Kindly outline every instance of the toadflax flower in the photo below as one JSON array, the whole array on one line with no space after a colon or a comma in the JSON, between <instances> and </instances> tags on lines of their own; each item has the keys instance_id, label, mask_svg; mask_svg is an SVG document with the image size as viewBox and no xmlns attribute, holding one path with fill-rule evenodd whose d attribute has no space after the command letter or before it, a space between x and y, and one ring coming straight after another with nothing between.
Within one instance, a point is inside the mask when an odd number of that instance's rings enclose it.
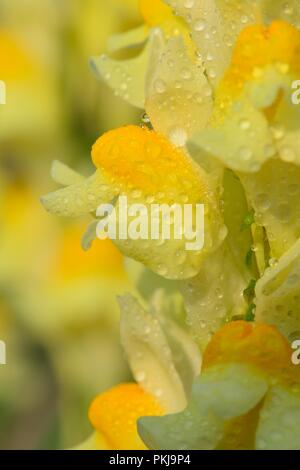
<instances>
[{"instance_id":1,"label":"toadflax flower","mask_svg":"<svg viewBox=\"0 0 300 470\"><path fill-rule=\"evenodd\" d=\"M128 126L105 133L95 144L92 151L93 162L97 170L88 180L75 175L74 182L67 187L42 198L43 204L50 212L65 216L77 216L96 211L100 204L106 204L116 199L123 195L127 196L128 204L144 204L148 213L152 204L184 205L191 204L195 213L197 203L203 203L207 213L205 227L205 245L203 250L186 250L186 244L188 240L185 233L177 240L174 235L170 240L165 240L161 234L157 240L145 239L116 238L115 242L125 255L130 256L143 263L154 271L170 279L183 279L191 277L199 271L203 258L209 253L217 249L226 234L213 186L205 172L184 152L176 148L163 136L146 128L135 126ZM178 260L174 265L174 257ZM118 224L122 223L119 217Z\"/></svg>"},{"instance_id":2,"label":"toadflax flower","mask_svg":"<svg viewBox=\"0 0 300 470\"><path fill-rule=\"evenodd\" d=\"M147 448L139 436L137 430L137 420L143 416L155 416L182 411L186 407L191 390L192 384L200 369L201 359L199 350L185 327L174 317L174 296L170 295L166 305L161 295L156 292L149 303L135 299L132 295L128 294L119 298L121 313L121 341L129 363L135 382L122 384L104 392L95 399L89 409L89 419L95 431L88 439L77 448L82 450L95 449L142 450ZM168 313L168 309L172 304L172 312Z\"/></svg>"},{"instance_id":3,"label":"toadflax flower","mask_svg":"<svg viewBox=\"0 0 300 470\"><path fill-rule=\"evenodd\" d=\"M105 392L94 400L89 411L89 418L96 432L77 449L116 449L121 450L144 449L165 450L252 449L299 449L300 443L298 429L300 417L300 370L290 362L292 349L284 337L272 326L236 321L227 325L216 333L204 351L201 375L194 382L188 406L183 411L173 414L168 413L168 404L162 405L161 398L145 390L138 384L123 384ZM156 373L154 369L148 380L156 379L151 375Z\"/></svg>"},{"instance_id":4,"label":"toadflax flower","mask_svg":"<svg viewBox=\"0 0 300 470\"><path fill-rule=\"evenodd\" d=\"M140 434L146 444L152 449L300 449L300 443L298 430L300 419L300 370L291 363L291 347L283 336L272 326L236 321L227 325L216 333L204 352L202 372L199 378L194 382L191 399L188 406L183 412L159 418L151 417L141 419L138 426Z\"/></svg>"},{"instance_id":5,"label":"toadflax flower","mask_svg":"<svg viewBox=\"0 0 300 470\"><path fill-rule=\"evenodd\" d=\"M114 38L110 44L111 50L138 44L136 56L124 62L109 56L92 59L93 70L122 98L147 112L143 120L151 128L131 126L113 130L102 136L93 147L92 158L97 170L92 177L85 179L60 164L54 164L54 179L67 187L42 198L43 204L50 212L64 216L95 215L99 204L111 203L118 208L122 196L146 206L146 213L152 203L181 204L205 204L205 242L202 250L191 252L185 248L186 239L154 240L118 239L113 241L125 255L143 264L142 276L149 280L151 271L159 275L162 287L167 278L183 301L187 324L200 350L204 351L203 368L190 393L193 366L188 383L182 382L179 364L169 355L167 361L174 366L172 377L157 374L156 381L163 385L162 407L167 416L141 419L139 426L140 434L149 448L215 449L220 448L300 448L296 428L299 424L299 371L291 364L291 351L288 343L300 332L300 283L299 242L300 232L299 107L292 102L294 81L299 79L300 11L297 1L245 0L241 2L220 0L187 0L139 1L145 24L136 31ZM123 341L136 381L153 397L158 386L153 387L138 373L145 363L134 352L141 344L135 339L144 324L145 313L127 298L125 311L129 322L133 311L138 311L132 342ZM147 348L157 348L156 335L148 339ZM163 295L168 300L171 292L163 289ZM127 329L121 321L121 335Z\"/></svg>"}]
</instances>

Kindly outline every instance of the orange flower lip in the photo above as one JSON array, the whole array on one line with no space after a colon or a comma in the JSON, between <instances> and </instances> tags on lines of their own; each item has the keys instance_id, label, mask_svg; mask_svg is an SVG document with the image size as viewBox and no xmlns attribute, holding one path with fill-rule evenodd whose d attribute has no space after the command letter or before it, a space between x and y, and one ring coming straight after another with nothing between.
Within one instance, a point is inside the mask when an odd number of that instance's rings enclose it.
<instances>
[{"instance_id":1,"label":"orange flower lip","mask_svg":"<svg viewBox=\"0 0 300 470\"><path fill-rule=\"evenodd\" d=\"M258 79L263 75L264 69L268 66L272 65L276 67L278 71L284 74L290 72L295 74L300 73L300 32L294 27L287 22L278 20L267 26L260 24L251 25L243 29L237 40L233 54L230 66L219 85L216 96L216 100L223 104L223 108L230 103L233 98L239 94L246 83L252 80Z\"/></svg>"},{"instance_id":2,"label":"orange flower lip","mask_svg":"<svg viewBox=\"0 0 300 470\"><path fill-rule=\"evenodd\" d=\"M198 169L184 152L174 147L165 137L148 129L135 126L129 126L109 131L98 139L92 150L92 158L96 167L101 168L109 178L112 178L114 183L120 185L120 189L128 191L142 190L143 194L154 195L160 193L163 200L171 201L180 194L188 196L192 202L196 202L200 196L205 194L207 190L206 185Z\"/></svg>"},{"instance_id":3,"label":"orange flower lip","mask_svg":"<svg viewBox=\"0 0 300 470\"><path fill-rule=\"evenodd\" d=\"M142 389L139 385L132 383L122 384L98 396L93 402L89 411L89 418L91 423L96 430L104 435L112 449L125 450L142 450L146 448L137 433L137 420L142 416L155 416L162 415L163 411L161 407L153 397Z\"/></svg>"},{"instance_id":4,"label":"orange flower lip","mask_svg":"<svg viewBox=\"0 0 300 470\"><path fill-rule=\"evenodd\" d=\"M236 321L226 325L216 333L207 347L204 353L203 362L203 370L215 365L224 363L237 362L247 363L256 367L269 376L274 377L282 381L287 382L300 381L300 376L299 371L291 362L292 350L288 342L275 327L261 323L252 323L241 321Z\"/></svg>"}]
</instances>

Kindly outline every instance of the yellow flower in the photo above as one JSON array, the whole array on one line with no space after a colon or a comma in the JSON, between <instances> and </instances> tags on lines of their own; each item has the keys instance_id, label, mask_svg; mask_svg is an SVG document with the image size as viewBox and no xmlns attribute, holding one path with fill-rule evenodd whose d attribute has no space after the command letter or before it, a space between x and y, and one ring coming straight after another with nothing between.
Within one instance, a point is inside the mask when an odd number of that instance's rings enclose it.
<instances>
[{"instance_id":1,"label":"yellow flower","mask_svg":"<svg viewBox=\"0 0 300 470\"><path fill-rule=\"evenodd\" d=\"M89 439L76 449L81 450L145 450L146 448L139 436L137 430L137 420L142 416L158 416L163 414L163 410L157 401L148 393L144 391L139 385L132 383L120 385L99 395L93 402L89 411L89 418L95 432Z\"/></svg>"},{"instance_id":2,"label":"yellow flower","mask_svg":"<svg viewBox=\"0 0 300 470\"><path fill-rule=\"evenodd\" d=\"M180 241L173 234L170 240L123 240L118 238L114 241L124 254L142 262L158 274L170 279L183 279L192 277L199 271L204 257L218 247L225 236L224 229L213 187L204 171L184 152L172 146L167 139L153 131L135 126L129 126L111 131L103 135L95 144L92 151L92 157L97 170L92 177L79 181L76 176L75 182L67 187L42 198L43 205L52 213L64 216L77 216L96 211L100 204L108 203L121 195L126 195L129 203L144 203L149 211L152 203L167 204L191 204L194 211L197 203L205 203L206 217L205 231L206 237L204 249L199 251L187 251L185 235ZM178 263L174 264L174 257L179 258ZM60 175L55 176L61 180Z\"/></svg>"},{"instance_id":3,"label":"yellow flower","mask_svg":"<svg viewBox=\"0 0 300 470\"><path fill-rule=\"evenodd\" d=\"M298 430L300 419L300 373L298 368L291 363L292 349L282 335L273 327L262 324L255 325L244 322L232 322L217 332L205 350L201 375L194 383L192 395L187 408L181 413L157 418L153 417L143 418L139 421L138 428L141 436L150 449L300 449L300 443Z\"/></svg>"},{"instance_id":4,"label":"yellow flower","mask_svg":"<svg viewBox=\"0 0 300 470\"><path fill-rule=\"evenodd\" d=\"M137 30L113 38L109 45L112 52L133 44L143 48L139 56L122 61L103 56L92 61L95 71L126 101L145 110L154 130L132 126L112 130L99 138L92 150L92 159L97 171L87 180L57 162L52 171L55 180L66 187L43 198L43 203L50 212L65 216L93 215L101 203L112 203L118 208L121 196L126 196L130 203L143 203L149 212L151 203L203 203L205 207L205 246L201 252L190 253L179 240L115 240L122 252L166 279L180 281L173 290L180 289L189 326L200 347L205 348L201 376L194 380L199 371L199 351L184 328L168 317L165 324L161 296L171 303L174 299L168 288L153 289L147 301L138 294L139 303L129 295L121 298L121 339L135 379L150 401L156 398L166 416L141 418L138 424L139 434L149 449L299 449L300 372L292 363L292 351L286 337L293 338L299 330L300 249L299 198L300 179L299 158L299 107L293 105L291 99L293 81L299 78L300 25L297 4L267 1L168 0L139 3L146 24ZM100 432L89 441L90 446L132 446L133 435L137 445L136 418L134 414L134 433L128 441L114 442L118 429L107 437L108 427L114 425L99 412L93 424ZM117 393L127 397L127 391L121 388ZM246 318L249 322L231 321Z\"/></svg>"},{"instance_id":5,"label":"yellow flower","mask_svg":"<svg viewBox=\"0 0 300 470\"><path fill-rule=\"evenodd\" d=\"M226 166L238 173L245 188L248 200L255 211L257 223L266 229L271 250L271 257L278 258L299 238L297 193L291 193L288 188L297 188L300 174L298 158L299 122L299 108L291 102L292 84L299 74L299 59L300 33L295 27L283 21L275 21L268 26L256 25L246 27L241 33L235 45L230 65L216 89L213 115L211 119L211 126L194 137L193 141L202 149L217 157ZM287 175L285 180L280 178L281 173Z\"/></svg>"},{"instance_id":6,"label":"yellow flower","mask_svg":"<svg viewBox=\"0 0 300 470\"><path fill-rule=\"evenodd\" d=\"M106 55L92 58L92 66L97 76L103 80L114 90L115 94L136 107L147 110L151 116L152 122L155 128L158 119L160 123L160 132L173 134L174 142L179 141L176 132L176 127L169 122L161 123L157 114L157 107L161 105L164 92L166 88L165 80L172 80L174 87L173 93L175 100L172 104L180 112L180 106L184 106L180 114L184 117L184 121L190 129L185 130L190 133L197 128L196 119L203 120L203 113L200 113L199 106L200 94L192 91L197 88L205 89L205 93L210 97L210 91L205 78L199 70L200 64L195 60L192 64L192 71L188 70L195 55L195 47L190 38L189 31L183 18L174 15L172 9L161 0L139 0L139 7L145 24L136 29L111 38L108 44L110 52L122 49L138 49L142 46L141 53L126 60L117 60ZM174 62L175 69L170 74L164 66L162 71L158 62L161 56L168 54L168 63ZM193 118L187 116L188 112L182 95L193 95L194 99L189 102L195 111ZM184 88L180 92L177 85L177 97L175 96L176 85L186 73L191 76L192 80L187 80ZM177 70L176 59L181 56L180 67ZM166 100L164 107L168 107ZM156 67L151 68L154 62ZM209 108L209 99L207 104Z\"/></svg>"},{"instance_id":7,"label":"yellow flower","mask_svg":"<svg viewBox=\"0 0 300 470\"><path fill-rule=\"evenodd\" d=\"M201 361L199 351L185 326L175 319L175 307L178 299L170 294L167 302L162 300L162 292L156 291L147 306L147 310L143 307L141 302L145 305L145 300L140 302L130 295L122 296L119 300L121 312L121 341L136 383L120 385L102 394L94 400L90 408L89 417L95 431L78 449L117 449L122 450L147 449L137 433L137 420L143 416L158 416L168 413L178 412L185 408L190 392L192 383L199 371ZM173 310L168 313L170 306Z\"/></svg>"}]
</instances>

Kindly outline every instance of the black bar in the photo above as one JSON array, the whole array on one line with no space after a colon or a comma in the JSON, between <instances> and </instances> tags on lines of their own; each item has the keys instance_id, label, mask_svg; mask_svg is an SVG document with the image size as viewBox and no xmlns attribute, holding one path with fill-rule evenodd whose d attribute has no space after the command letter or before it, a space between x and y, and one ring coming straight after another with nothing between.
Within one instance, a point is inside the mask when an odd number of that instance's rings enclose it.
<instances>
[{"instance_id":1,"label":"black bar","mask_svg":"<svg viewBox=\"0 0 300 470\"><path fill-rule=\"evenodd\" d=\"M184 469L192 468L195 465L206 470L205 465L241 464L243 468L248 465L253 469L253 465L257 463L264 465L269 470L271 464L278 465L282 464L286 466L290 462L295 462L299 463L299 454L295 451L195 451L145 451L143 452L133 451L44 451L0 451L0 455L1 469L5 468L4 462L15 462L23 465L28 462L31 466L35 461L40 469L46 466L64 462L78 465L82 464L86 466L90 464L96 465L93 470L105 468L122 467L128 466L135 469L160 468L171 469L177 467Z\"/></svg>"}]
</instances>

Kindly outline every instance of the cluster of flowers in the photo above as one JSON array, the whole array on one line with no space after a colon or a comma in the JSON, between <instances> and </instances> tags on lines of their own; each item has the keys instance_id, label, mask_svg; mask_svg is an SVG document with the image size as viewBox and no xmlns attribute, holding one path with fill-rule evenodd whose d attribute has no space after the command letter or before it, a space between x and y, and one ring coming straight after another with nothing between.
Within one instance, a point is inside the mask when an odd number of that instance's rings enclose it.
<instances>
[{"instance_id":1,"label":"cluster of flowers","mask_svg":"<svg viewBox=\"0 0 300 470\"><path fill-rule=\"evenodd\" d=\"M120 297L121 337L136 383L123 384L98 396L90 408L90 420L96 431L80 448L127 449L300 449L300 368L292 363L292 342L299 338L300 324L300 110L291 100L292 83L300 76L300 9L297 1L265 0L139 0L145 23L141 28L110 38L110 53L129 47L141 52L136 56L124 61L107 56L92 59L93 69L120 97L145 111L143 125L118 128L102 135L92 149L92 159L97 171L86 180L62 164L55 163L53 174L57 182L66 187L44 197L42 201L48 212L67 217L77 217L88 213L94 217L99 205L112 203L117 206L120 196L126 196L130 203L200 204L205 206L205 244L201 251L187 251L183 240L113 240L124 255L140 263L136 277L136 293ZM97 218L89 226L85 241L90 244L95 237Z\"/></svg>"}]
</instances>

